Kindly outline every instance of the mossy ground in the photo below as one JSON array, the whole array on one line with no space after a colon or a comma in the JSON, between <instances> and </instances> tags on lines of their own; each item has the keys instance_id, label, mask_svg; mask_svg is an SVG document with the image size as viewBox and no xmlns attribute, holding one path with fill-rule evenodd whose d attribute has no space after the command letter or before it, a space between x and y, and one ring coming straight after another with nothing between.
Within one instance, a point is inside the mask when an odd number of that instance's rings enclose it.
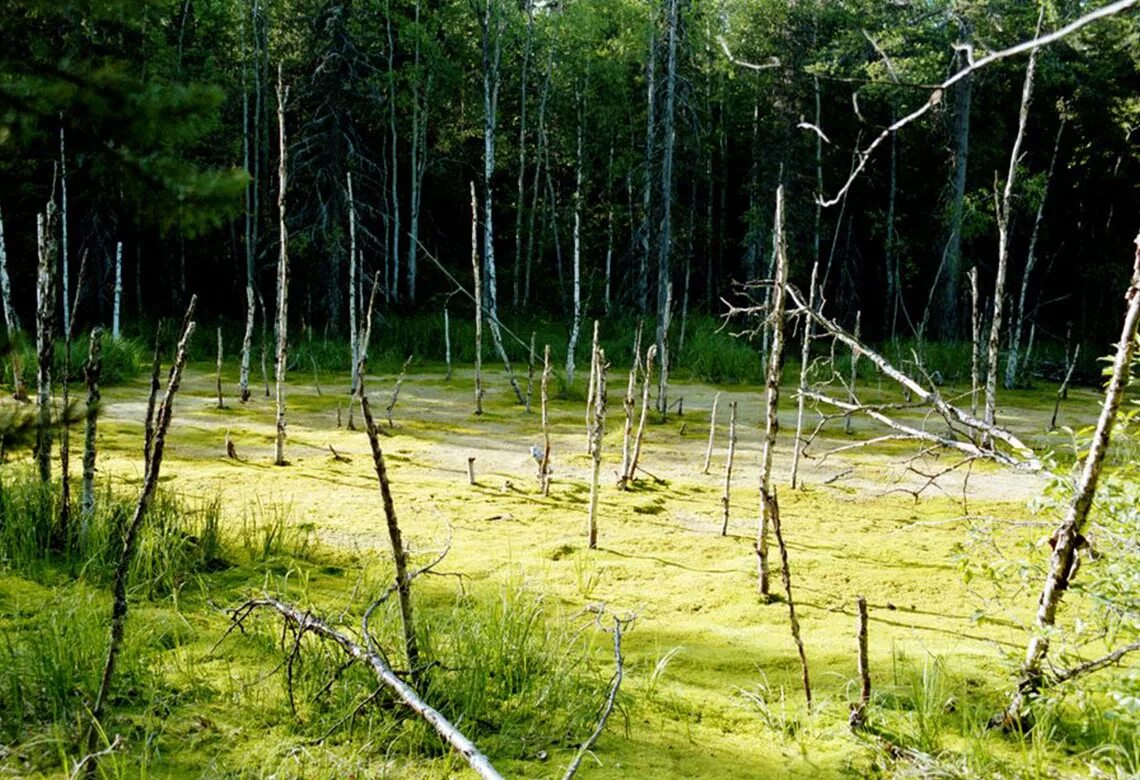
<instances>
[{"instance_id":1,"label":"mossy ground","mask_svg":"<svg viewBox=\"0 0 1140 780\"><path fill-rule=\"evenodd\" d=\"M597 550L585 546L589 468L581 401L552 400L554 478L549 498L540 496L529 447L541 440L536 377L532 415L516 405L499 371L489 371L484 415L473 415L473 379L468 370L445 382L441 368L416 366L405 380L384 445L400 524L416 561L425 561L450 538L451 550L439 570L462 577L422 577L415 583L416 600L427 613L453 614L466 596L494 598L507 581L545 599L544 619L585 634L591 678L605 686L611 662L609 638L591 626L597 608L638 617L625 637L626 675L619 708L582 771L582 777L860 777L885 766L880 742L850 733L846 712L856 693L854 599L863 594L870 606L870 660L876 695L871 721L883 733L926 750L950 746L1014 768L1029 764L1027 741L982 732L976 724L1000 706L1011 684L1007 655L1021 651L1033 596L1022 592L1008 618L981 618L959 564L967 516L1020 521L1043 484L1038 477L975 466L964 507L960 472L916 500L909 493L923 478L901 465L914 447L888 443L801 463L802 488L788 488L794 405L786 400L775 471L792 577L817 702L811 715L805 711L785 603L760 599L756 585L756 534L762 391L756 387L674 384L671 396L684 398L684 414L648 426L641 463L661 481L645 477L624 493L614 487L621 446L623 374L611 374ZM295 372L288 387L288 467L272 466L274 406L260 389L246 405L233 397L237 367L226 366L226 409L217 409L212 365L189 367L168 440L162 485L191 501L220 499L227 531L249 549L239 565L197 577L168 598L137 602L127 634L138 674L149 677L150 700L117 708L106 728L128 736L127 753L105 765L122 776L450 776L463 771L455 756L410 756L398 746L417 725L405 722L395 734L376 730L367 722L317 745L305 709L295 718L283 689L279 629L265 620L251 639L234 636L212 649L227 627L225 609L266 588L349 625L387 580L388 542L366 436L349 430L348 376L322 374L318 394L311 372ZM0 628L17 633L53 610L86 610L100 631L109 603L103 590L57 578L25 578L0 572ZM121 483L139 482L146 385L140 380L106 390L100 428L100 474ZM51 774L64 764L69 723L60 723L0 752L0 766L17 774ZM588 731L491 757L508 776L556 777ZM1002 394L1003 421L1039 446L1052 408L1052 391ZM728 535L720 535L727 411L730 399L741 403ZM1064 775L1082 768L1071 755L1090 746L1061 732L1052 743L1032 746L1037 768ZM1078 427L1096 418L1096 393L1077 389L1063 407L1061 423ZM723 390L712 470L701 474L712 395ZM394 376L368 381L374 412L383 419ZM866 422L848 437L833 423L815 451L871 436ZM1021 542L1044 535L1040 528L1010 531ZM467 457L474 456L477 485L467 485ZM227 430L240 460L224 457ZM394 616L382 635L395 640ZM357 693L371 691L362 675Z\"/></svg>"}]
</instances>

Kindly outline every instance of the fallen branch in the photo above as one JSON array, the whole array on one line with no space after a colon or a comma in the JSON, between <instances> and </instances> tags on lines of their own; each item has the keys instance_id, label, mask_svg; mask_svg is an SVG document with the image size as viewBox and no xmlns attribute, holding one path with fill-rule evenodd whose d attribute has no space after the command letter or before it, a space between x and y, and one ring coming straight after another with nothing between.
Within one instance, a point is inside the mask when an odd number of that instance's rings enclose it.
<instances>
[{"instance_id":1,"label":"fallen branch","mask_svg":"<svg viewBox=\"0 0 1140 780\"><path fill-rule=\"evenodd\" d=\"M617 697L624 674L624 660L621 644L623 627L631 623L634 618L621 619L614 616L614 641L615 671L611 684L609 692L598 723L594 731L581 746L563 776L563 780L570 780L576 773L584 757L592 748L603 731L607 721L615 706Z\"/></svg>"},{"instance_id":2,"label":"fallen branch","mask_svg":"<svg viewBox=\"0 0 1140 780\"><path fill-rule=\"evenodd\" d=\"M234 611L232 621L237 627L256 609L263 608L275 611L299 634L309 633L334 642L350 657L367 665L380 683L393 692L398 700L426 721L444 741L462 755L468 764L479 776L488 780L501 780L501 776L482 752L445 717L421 698L417 692L397 675L380 653L366 649L343 633L333 628L322 620L293 606L269 597L250 600Z\"/></svg>"}]
</instances>

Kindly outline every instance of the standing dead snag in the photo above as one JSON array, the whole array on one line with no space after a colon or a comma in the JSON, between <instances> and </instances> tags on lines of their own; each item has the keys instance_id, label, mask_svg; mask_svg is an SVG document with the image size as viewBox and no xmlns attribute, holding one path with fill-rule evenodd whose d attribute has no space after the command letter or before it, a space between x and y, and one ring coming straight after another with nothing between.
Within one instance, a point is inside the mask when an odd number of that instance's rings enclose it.
<instances>
[{"instance_id":1,"label":"standing dead snag","mask_svg":"<svg viewBox=\"0 0 1140 780\"><path fill-rule=\"evenodd\" d=\"M544 443L540 462L538 475L542 496L549 496L551 443L549 434L548 391L549 381L551 374L550 347L548 343L544 348L544 365L541 380L541 423Z\"/></svg>"},{"instance_id":2,"label":"standing dead snag","mask_svg":"<svg viewBox=\"0 0 1140 780\"><path fill-rule=\"evenodd\" d=\"M803 421L808 383L808 373L811 361L810 357L813 323L810 317L805 316L803 323L800 375L797 396L797 408L796 429L790 479L791 488L795 489L797 485L799 461L806 444L803 434ZM817 280L819 267L818 260L813 265L810 284L808 307L816 308Z\"/></svg>"},{"instance_id":3,"label":"standing dead snag","mask_svg":"<svg viewBox=\"0 0 1140 780\"><path fill-rule=\"evenodd\" d=\"M529 345L528 358L528 369L525 408L527 414L531 414L531 403L533 392L535 357L535 350L536 332L532 331Z\"/></svg>"},{"instance_id":4,"label":"standing dead snag","mask_svg":"<svg viewBox=\"0 0 1140 780\"><path fill-rule=\"evenodd\" d=\"M137 539L157 486L164 453L166 435L171 423L174 398L179 389L187 357L188 344L195 327L193 316L197 301L196 295L191 298L185 317L183 328L163 399L156 414L152 445L145 463L143 486L131 520L124 531L123 545L114 575L112 588L113 596L109 646L98 693L91 711L92 725L88 733L88 752L94 752L98 742L100 730L97 726L103 718L117 660L123 640L128 609L127 579L135 552ZM91 763L89 775L93 774L95 765Z\"/></svg>"},{"instance_id":5,"label":"standing dead snag","mask_svg":"<svg viewBox=\"0 0 1140 780\"><path fill-rule=\"evenodd\" d=\"M770 511L775 502L767 500L772 491L771 476L776 440L779 426L778 419L779 387L783 364L785 291L788 269L784 231L784 215L783 190L782 184L777 190L775 222L775 272L771 300L771 310L768 315L771 326L772 340L768 360L766 384L766 424L761 466L761 506L756 545L759 593L764 597L769 597L768 531L771 520ZM809 305L807 316L811 317L816 313Z\"/></svg>"},{"instance_id":6,"label":"standing dead snag","mask_svg":"<svg viewBox=\"0 0 1140 780\"><path fill-rule=\"evenodd\" d=\"M287 352L288 260L285 212L287 181L286 164L286 139L284 119L284 109L288 91L282 84L281 67L279 63L277 89L279 136L279 168L278 172L279 186L278 198L280 251L278 267L277 338L275 380L276 384L276 430L274 456L274 464L280 466L287 465L284 454L286 431L285 380Z\"/></svg>"},{"instance_id":7,"label":"standing dead snag","mask_svg":"<svg viewBox=\"0 0 1140 780\"><path fill-rule=\"evenodd\" d=\"M365 370L362 360L359 367L357 389L360 407L371 449L374 467L378 480L394 563L396 578L395 586L399 604L404 636L406 657L413 688L419 688L421 674L418 645L415 631L410 592L410 578L407 565L407 555L398 523L391 492L385 460L380 446L378 430L374 421L364 389Z\"/></svg>"},{"instance_id":8,"label":"standing dead snag","mask_svg":"<svg viewBox=\"0 0 1140 780\"><path fill-rule=\"evenodd\" d=\"M309 633L334 642L352 659L361 661L368 666L378 681L397 696L400 702L425 720L445 742L459 752L476 773L485 780L502 780L502 776L494 769L489 760L477 747L440 713L424 701L413 687L402 680L392 669L381 653L364 647L309 613L271 598L264 598L248 602L234 612L233 623L238 626L254 609L264 608L276 611L300 634Z\"/></svg>"},{"instance_id":9,"label":"standing dead snag","mask_svg":"<svg viewBox=\"0 0 1140 780\"><path fill-rule=\"evenodd\" d=\"M721 394L718 390L714 397L713 403L710 416L710 424L708 440L702 473L707 475L710 469L711 459L714 443L717 411L719 400Z\"/></svg>"},{"instance_id":10,"label":"standing dead snag","mask_svg":"<svg viewBox=\"0 0 1140 780\"><path fill-rule=\"evenodd\" d=\"M858 703L852 703L849 721L852 730L857 730L862 727L866 720L866 707L870 704L871 686L868 658L868 615L866 599L860 595L857 599L857 614L858 618L857 627L857 663L861 686L860 697Z\"/></svg>"},{"instance_id":11,"label":"standing dead snag","mask_svg":"<svg viewBox=\"0 0 1140 780\"><path fill-rule=\"evenodd\" d=\"M574 758L568 766L561 780L571 780L576 773L584 757L592 748L604 729L607 721L615 706L617 697L624 674L624 659L621 642L623 629L634 621L636 616L631 616L623 619L614 616L614 643L615 670L606 702L602 709L598 724L587 740L581 745Z\"/></svg>"},{"instance_id":12,"label":"standing dead snag","mask_svg":"<svg viewBox=\"0 0 1140 780\"><path fill-rule=\"evenodd\" d=\"M1140 234L1135 239L1136 251L1131 282L1125 296L1127 306L1123 326L1101 412L1073 497L1064 519L1051 539L1053 548L1049 569L1038 603L1035 621L1037 632L1030 641L1017 690L1002 719L1003 725L1015 725L1021 722L1026 699L1035 695L1045 683L1044 665L1049 648L1049 635L1055 624L1057 610L1075 572L1074 562L1084 542L1083 532L1094 500L1104 458L1109 445L1112 431L1129 379L1136 348L1137 329L1140 322Z\"/></svg>"},{"instance_id":13,"label":"standing dead snag","mask_svg":"<svg viewBox=\"0 0 1140 780\"><path fill-rule=\"evenodd\" d=\"M88 393L86 405L81 512L84 526L89 523L94 514L95 504L95 493L94 482L96 467L96 444L97 422L100 400L99 381L101 373L101 350L103 330L97 326L90 335L88 359L84 368L85 383Z\"/></svg>"},{"instance_id":14,"label":"standing dead snag","mask_svg":"<svg viewBox=\"0 0 1140 780\"><path fill-rule=\"evenodd\" d=\"M764 490L761 496L774 533L776 537L781 559L782 579L789 612L789 621L791 633L796 644L801 664L801 674L807 708L811 710L812 698L808 665L793 598L787 549L782 532L777 495L774 491L770 493Z\"/></svg>"},{"instance_id":15,"label":"standing dead snag","mask_svg":"<svg viewBox=\"0 0 1140 780\"><path fill-rule=\"evenodd\" d=\"M472 252L471 256L474 280L475 316L475 415L483 414L482 400L483 394L481 369L482 349L482 320L483 314L482 291L482 275L479 267L478 254L478 231L477 204L474 181L470 183L472 218L471 224Z\"/></svg>"},{"instance_id":16,"label":"standing dead snag","mask_svg":"<svg viewBox=\"0 0 1140 780\"><path fill-rule=\"evenodd\" d=\"M633 419L636 406L636 397L637 377L640 366L640 350L642 327L640 320L635 335L633 355L626 392L623 402L625 417L622 451L622 463L618 483L618 487L624 487L625 481L625 476L629 471L630 462L632 454L632 437Z\"/></svg>"},{"instance_id":17,"label":"standing dead snag","mask_svg":"<svg viewBox=\"0 0 1140 780\"><path fill-rule=\"evenodd\" d=\"M9 337L21 330L20 322L11 302L10 282L7 265L7 257L4 236L3 215L0 211L0 308L2 308L6 327Z\"/></svg>"},{"instance_id":18,"label":"standing dead snag","mask_svg":"<svg viewBox=\"0 0 1140 780\"><path fill-rule=\"evenodd\" d=\"M1067 397L1067 390L1080 353L1080 344L1077 344L1072 354L1068 358L1068 363L1065 375L1061 384L1057 392L1055 404L1048 430L1052 431L1056 429L1056 422L1062 400Z\"/></svg>"},{"instance_id":19,"label":"standing dead snag","mask_svg":"<svg viewBox=\"0 0 1140 780\"><path fill-rule=\"evenodd\" d=\"M587 454L592 453L595 409L595 394L597 386L597 380L596 373L598 369L597 358L597 353L599 349L599 322L595 319L591 349L591 363L589 383L587 393L585 420Z\"/></svg>"},{"instance_id":20,"label":"standing dead snag","mask_svg":"<svg viewBox=\"0 0 1140 780\"><path fill-rule=\"evenodd\" d=\"M971 325L972 335L971 358L971 416L977 416L980 379L980 352L982 320L979 299L977 269L976 265L969 269L967 274L971 289Z\"/></svg>"},{"instance_id":21,"label":"standing dead snag","mask_svg":"<svg viewBox=\"0 0 1140 780\"><path fill-rule=\"evenodd\" d=\"M641 411L638 427L627 469L619 481L619 487L626 490L630 483L634 480L640 457L642 443L648 414L653 362L657 353L657 344L651 344L646 352Z\"/></svg>"},{"instance_id":22,"label":"standing dead snag","mask_svg":"<svg viewBox=\"0 0 1140 780\"><path fill-rule=\"evenodd\" d=\"M386 414L389 429L394 427L392 417L393 411L398 401L399 393L403 382L406 376L407 369L415 355L409 355L402 366L401 372L396 381L391 398L386 408Z\"/></svg>"},{"instance_id":23,"label":"standing dead snag","mask_svg":"<svg viewBox=\"0 0 1140 780\"><path fill-rule=\"evenodd\" d=\"M590 440L590 450L593 461L593 469L589 502L588 545L591 550L597 547L597 527L596 523L602 448L604 433L606 406L606 367L604 350L596 346L596 334L592 360L593 365L591 373L594 378L594 387L592 391L594 398L594 409ZM595 323L595 335L598 328Z\"/></svg>"},{"instance_id":24,"label":"standing dead snag","mask_svg":"<svg viewBox=\"0 0 1140 780\"><path fill-rule=\"evenodd\" d=\"M161 388L160 380L161 362L161 333L164 325L161 320L156 328L149 391L144 423L144 464L150 461L155 431L154 427L156 406L158 393Z\"/></svg>"},{"instance_id":25,"label":"standing dead snag","mask_svg":"<svg viewBox=\"0 0 1140 780\"><path fill-rule=\"evenodd\" d=\"M849 400L852 404L857 404L857 397L855 392L857 381L857 367L861 352L859 347L851 348L850 380L849 378L848 394ZM854 335L856 341L859 341L861 336L861 311L857 310L856 315ZM849 435L852 431L851 415L849 414L844 417L844 432Z\"/></svg>"},{"instance_id":26,"label":"standing dead snag","mask_svg":"<svg viewBox=\"0 0 1140 780\"><path fill-rule=\"evenodd\" d=\"M222 329L218 325L217 332L217 350L216 373L216 385L217 407L220 411L225 409L223 397L222 382L223 352L223 344Z\"/></svg>"},{"instance_id":27,"label":"standing dead snag","mask_svg":"<svg viewBox=\"0 0 1140 780\"><path fill-rule=\"evenodd\" d=\"M49 201L45 213L37 216L37 236L38 258L36 336L38 365L37 378L37 411L36 453L40 480L46 483L51 480L51 447L52 443L51 424L52 366L54 346L53 329L55 306L55 265L57 248L54 235L56 220L55 202Z\"/></svg>"},{"instance_id":28,"label":"standing dead snag","mask_svg":"<svg viewBox=\"0 0 1140 780\"><path fill-rule=\"evenodd\" d=\"M730 514L730 492L732 471L734 462L735 449L737 441L736 429L737 409L737 402L733 400L730 404L730 416L728 440L728 451L727 455L722 500L722 536L726 536L727 532ZM711 431L709 448L711 453ZM706 474L708 459L706 456Z\"/></svg>"}]
</instances>

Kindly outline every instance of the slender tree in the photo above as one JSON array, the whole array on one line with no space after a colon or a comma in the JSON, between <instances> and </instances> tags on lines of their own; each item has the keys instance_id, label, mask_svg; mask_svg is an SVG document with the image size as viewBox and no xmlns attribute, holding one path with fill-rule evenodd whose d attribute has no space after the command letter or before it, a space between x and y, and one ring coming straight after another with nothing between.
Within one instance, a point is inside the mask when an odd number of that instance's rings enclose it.
<instances>
[{"instance_id":1,"label":"slender tree","mask_svg":"<svg viewBox=\"0 0 1140 780\"><path fill-rule=\"evenodd\" d=\"M279 225L279 256L277 280L276 366L275 371L276 395L276 428L274 454L274 463L279 466L286 465L284 450L286 433L285 377L287 365L288 285L288 237L286 225L287 156L285 121L285 106L288 96L288 89L283 86L281 67L279 63L277 86L277 113L279 134L278 199Z\"/></svg>"}]
</instances>

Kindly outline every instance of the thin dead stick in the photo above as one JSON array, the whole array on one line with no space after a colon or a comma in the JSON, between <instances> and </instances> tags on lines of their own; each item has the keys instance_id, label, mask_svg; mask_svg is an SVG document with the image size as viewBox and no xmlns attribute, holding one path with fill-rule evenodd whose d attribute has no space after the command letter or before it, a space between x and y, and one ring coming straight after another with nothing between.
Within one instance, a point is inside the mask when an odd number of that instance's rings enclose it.
<instances>
[{"instance_id":1,"label":"thin dead stick","mask_svg":"<svg viewBox=\"0 0 1140 780\"><path fill-rule=\"evenodd\" d=\"M978 60L969 57L968 65L955 73L936 87L923 105L891 124L867 146L858 153L858 164L835 195L829 199L824 199L822 193L816 199L825 208L838 204L865 168L874 150L892 134L921 117L941 103L944 91L976 71L1001 60L1050 44L1067 36L1100 19L1115 15L1136 5L1140 0L1118 0L1083 16L1055 31L990 54Z\"/></svg>"},{"instance_id":2,"label":"thin dead stick","mask_svg":"<svg viewBox=\"0 0 1140 780\"><path fill-rule=\"evenodd\" d=\"M541 459L539 466L539 479L542 496L549 496L551 443L549 429L549 403L548 390L551 373L550 344L544 346L544 365L541 380L541 421L543 437L543 447Z\"/></svg>"},{"instance_id":3,"label":"thin dead stick","mask_svg":"<svg viewBox=\"0 0 1140 780\"><path fill-rule=\"evenodd\" d=\"M596 378L597 364L596 358L599 347L599 321L595 320L594 324L591 351L591 372L587 394L585 419L586 441L586 454L592 453L595 407L595 395L597 388Z\"/></svg>"},{"instance_id":4,"label":"thin dead stick","mask_svg":"<svg viewBox=\"0 0 1140 780\"><path fill-rule=\"evenodd\" d=\"M467 456L467 472L469 484L473 486L477 484L475 474L474 466L476 458L475 456Z\"/></svg>"},{"instance_id":5,"label":"thin dead stick","mask_svg":"<svg viewBox=\"0 0 1140 780\"><path fill-rule=\"evenodd\" d=\"M722 499L722 536L726 536L730 517L730 495L731 481L737 438L736 432L737 402L733 400L730 404L730 415L728 439L728 450L727 454ZM711 450L711 436L710 438L710 452ZM707 472L707 458L706 460L706 474Z\"/></svg>"},{"instance_id":6,"label":"thin dead stick","mask_svg":"<svg viewBox=\"0 0 1140 780\"><path fill-rule=\"evenodd\" d=\"M179 389L187 357L188 342L195 329L193 316L197 301L196 295L191 298L185 317L181 336L163 400L157 411L152 446L145 468L143 486L131 520L124 531L123 544L113 581L113 600L108 651L101 678L100 686L91 713L92 724L87 739L88 751L94 754L99 732L97 726L102 720L109 695L117 660L123 640L128 609L127 588L128 574L135 554L137 538L157 486L165 447L165 439L172 418L174 397ZM94 775L96 761L88 763L88 775Z\"/></svg>"},{"instance_id":7,"label":"thin dead stick","mask_svg":"<svg viewBox=\"0 0 1140 780\"><path fill-rule=\"evenodd\" d=\"M1051 682L1058 684L1066 682L1107 667L1117 663L1127 654L1140 650L1140 640L1119 648L1101 657L1080 664L1069 669L1058 672L1052 675Z\"/></svg>"},{"instance_id":8,"label":"thin dead stick","mask_svg":"<svg viewBox=\"0 0 1140 780\"><path fill-rule=\"evenodd\" d=\"M396 579L396 589L399 601L406 656L413 686L419 688L419 650L415 631L407 564L407 555L393 502L386 464L379 440L378 430L372 415L364 388L365 379L364 360L362 356L358 373L358 397L372 454L374 468L377 475L394 564Z\"/></svg>"},{"instance_id":9,"label":"thin dead stick","mask_svg":"<svg viewBox=\"0 0 1140 780\"><path fill-rule=\"evenodd\" d=\"M392 416L395 407L398 401L399 393L406 375L407 369L415 355L409 355L404 363L396 381L391 398L386 407L386 414L389 429L394 427Z\"/></svg>"},{"instance_id":10,"label":"thin dead stick","mask_svg":"<svg viewBox=\"0 0 1140 780\"><path fill-rule=\"evenodd\" d=\"M527 381L525 401L525 410L528 415L531 413L531 403L533 392L535 364L535 352L536 332L532 330L529 347L528 356L528 366Z\"/></svg>"},{"instance_id":11,"label":"thin dead stick","mask_svg":"<svg viewBox=\"0 0 1140 780\"><path fill-rule=\"evenodd\" d=\"M149 463L151 458L151 452L154 436L154 420L158 393L161 388L160 380L161 362L160 341L163 324L160 320L156 328L150 385L144 424L144 464Z\"/></svg>"},{"instance_id":12,"label":"thin dead stick","mask_svg":"<svg viewBox=\"0 0 1140 780\"><path fill-rule=\"evenodd\" d=\"M714 442L718 404L721 393L719 391L715 394L711 411L709 433L704 463L702 473L707 475L710 468ZM735 409L735 404L732 408Z\"/></svg>"},{"instance_id":13,"label":"thin dead stick","mask_svg":"<svg viewBox=\"0 0 1140 780\"><path fill-rule=\"evenodd\" d=\"M424 701L416 691L399 677L380 653L367 649L318 618L293 606L269 597L248 601L235 611L233 621L237 625L256 609L265 608L276 612L299 633L308 633L335 642L348 655L369 667L378 681L394 693L398 700L428 723L444 741L462 755L470 767L484 780L502 780L502 776L494 768L487 757L443 715Z\"/></svg>"},{"instance_id":14,"label":"thin dead stick","mask_svg":"<svg viewBox=\"0 0 1140 780\"><path fill-rule=\"evenodd\" d=\"M598 347L596 337L592 360L593 364L592 371L594 386L594 411L591 430L590 449L593 465L593 469L589 505L588 534L588 545L591 550L597 547L597 513L599 493L599 482L604 434L606 407L606 367L604 350Z\"/></svg>"},{"instance_id":15,"label":"thin dead stick","mask_svg":"<svg viewBox=\"0 0 1140 780\"><path fill-rule=\"evenodd\" d=\"M766 491L762 492L762 499L768 508L768 513L781 555L782 579L786 596L789 613L789 622L792 635L796 644L801 664L802 681L807 708L810 712L812 701L812 696L809 675L809 670L804 646L801 636L799 622L795 611L788 560L787 548L783 537L780 519L777 495L774 490L771 494Z\"/></svg>"},{"instance_id":16,"label":"thin dead stick","mask_svg":"<svg viewBox=\"0 0 1140 780\"><path fill-rule=\"evenodd\" d=\"M217 349L216 372L216 384L217 406L219 410L225 409L223 397L222 382L223 352L223 344L222 329L218 325L217 332Z\"/></svg>"},{"instance_id":17,"label":"thin dead stick","mask_svg":"<svg viewBox=\"0 0 1140 780\"><path fill-rule=\"evenodd\" d=\"M1065 376L1057 392L1055 404L1050 423L1049 430L1052 431L1056 429L1056 422L1062 399L1067 396L1067 390L1080 353L1080 344L1077 344L1067 367Z\"/></svg>"},{"instance_id":18,"label":"thin dead stick","mask_svg":"<svg viewBox=\"0 0 1140 780\"><path fill-rule=\"evenodd\" d=\"M653 362L657 353L657 344L651 344L646 352L641 414L636 435L634 441L628 470L622 477L619 487L625 490L634 479L640 457L645 427L648 415Z\"/></svg>"},{"instance_id":19,"label":"thin dead stick","mask_svg":"<svg viewBox=\"0 0 1140 780\"><path fill-rule=\"evenodd\" d=\"M626 393L623 402L623 406L625 414L625 423L623 436L622 459L621 471L619 475L618 486L623 487L626 481L626 476L629 472L632 454L633 421L636 409L636 399L637 377L641 365L640 350L642 330L642 322L639 320L635 336L632 365L630 369Z\"/></svg>"},{"instance_id":20,"label":"thin dead stick","mask_svg":"<svg viewBox=\"0 0 1140 780\"><path fill-rule=\"evenodd\" d=\"M978 397L980 382L980 358L981 330L982 324L979 297L977 267L973 265L967 273L971 289L971 323L972 335L971 358L971 411L971 415L976 417L978 412Z\"/></svg>"},{"instance_id":21,"label":"thin dead stick","mask_svg":"<svg viewBox=\"0 0 1140 780\"><path fill-rule=\"evenodd\" d=\"M857 599L857 612L858 616L857 627L858 669L861 685L860 697L858 703L852 705L850 724L853 730L862 726L865 721L865 711L870 702L871 692L871 683L868 659L868 614L866 598L860 595Z\"/></svg>"},{"instance_id":22,"label":"thin dead stick","mask_svg":"<svg viewBox=\"0 0 1140 780\"><path fill-rule=\"evenodd\" d=\"M77 780L80 776L83 769L90 763L96 762L100 758L110 755L117 751L123 744L123 738L117 733L111 743L104 749L84 756L76 763L69 776L69 780Z\"/></svg>"},{"instance_id":23,"label":"thin dead stick","mask_svg":"<svg viewBox=\"0 0 1140 780\"><path fill-rule=\"evenodd\" d=\"M81 497L81 510L82 524L84 531L94 514L95 506L95 489L94 484L96 467L97 421L101 397L99 386L102 365L101 355L103 328L95 327L90 334L88 359L84 368L85 383L88 393L86 405L82 492Z\"/></svg>"},{"instance_id":24,"label":"thin dead stick","mask_svg":"<svg viewBox=\"0 0 1140 780\"><path fill-rule=\"evenodd\" d=\"M850 380L848 388L849 400L853 403L857 401L855 392L857 377L857 367L860 355L860 351L856 348L852 348L851 353ZM856 316L854 336L857 341L860 341L861 319L861 311L857 311ZM844 430L846 434L850 435L852 431L851 418L851 414L844 417Z\"/></svg>"},{"instance_id":25,"label":"thin dead stick","mask_svg":"<svg viewBox=\"0 0 1140 780\"><path fill-rule=\"evenodd\" d=\"M482 415L483 411L482 401L483 397L482 376L482 325L483 313L482 290L482 275L479 267L478 244L478 207L476 198L474 181L470 185L472 217L471 222L471 234L472 246L471 255L474 284L475 322L475 415Z\"/></svg>"},{"instance_id":26,"label":"thin dead stick","mask_svg":"<svg viewBox=\"0 0 1140 780\"><path fill-rule=\"evenodd\" d=\"M808 386L808 377L811 366L810 354L813 328L810 317L804 317L802 324L803 330L802 339L800 372L797 396L797 409L795 443L792 456L790 483L793 490L797 487L799 460L806 445L803 435L803 425L805 406L805 392ZM810 283L808 306L814 309L817 305L817 279L819 267L818 259L813 265Z\"/></svg>"},{"instance_id":27,"label":"thin dead stick","mask_svg":"<svg viewBox=\"0 0 1140 780\"><path fill-rule=\"evenodd\" d=\"M615 671L607 698L597 725L594 731L581 746L563 776L563 780L571 780L579 768L581 763L585 756L592 748L603 731L607 721L615 706L617 697L624 674L624 660L621 643L623 626L632 622L632 618L624 620L614 617L614 643Z\"/></svg>"}]
</instances>

